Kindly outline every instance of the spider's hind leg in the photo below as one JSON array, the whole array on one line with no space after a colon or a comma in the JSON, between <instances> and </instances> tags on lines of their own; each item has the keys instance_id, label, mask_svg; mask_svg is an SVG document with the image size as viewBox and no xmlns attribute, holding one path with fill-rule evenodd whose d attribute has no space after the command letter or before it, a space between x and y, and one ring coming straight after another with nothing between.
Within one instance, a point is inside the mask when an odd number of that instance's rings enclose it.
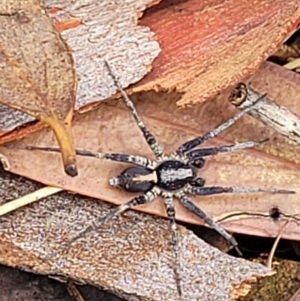
<instances>
[{"instance_id":1,"label":"spider's hind leg","mask_svg":"<svg viewBox=\"0 0 300 301\"><path fill-rule=\"evenodd\" d=\"M163 198L168 218L170 222L171 230L171 243L173 247L174 253L174 257L176 266L174 268L174 272L177 289L179 296L181 296L182 292L180 282L180 274L179 276L180 270L179 249L178 237L177 228L175 217L175 209L173 200L172 196L171 196L167 194L163 194Z\"/></svg>"},{"instance_id":2,"label":"spider's hind leg","mask_svg":"<svg viewBox=\"0 0 300 301\"><path fill-rule=\"evenodd\" d=\"M125 211L133 207L147 203L151 201L155 198L156 198L159 193L158 189L153 188L153 189L147 192L143 195L136 197L132 199L126 203L119 206L112 210L107 214L105 216L96 218L93 222L80 233L68 242L68 246L69 246L74 242L81 238L85 237L87 233L88 233L99 228L103 224L111 220L112 218L121 214Z\"/></svg>"},{"instance_id":3,"label":"spider's hind leg","mask_svg":"<svg viewBox=\"0 0 300 301\"><path fill-rule=\"evenodd\" d=\"M240 256L242 256L242 253L238 247L238 245L236 241L233 236L229 234L226 230L216 223L209 217L198 207L194 204L190 198L184 193L182 192L178 192L180 193L176 193L176 197L180 200L180 203L191 212L202 219L203 219L206 224L215 230L228 241L230 242Z\"/></svg>"}]
</instances>

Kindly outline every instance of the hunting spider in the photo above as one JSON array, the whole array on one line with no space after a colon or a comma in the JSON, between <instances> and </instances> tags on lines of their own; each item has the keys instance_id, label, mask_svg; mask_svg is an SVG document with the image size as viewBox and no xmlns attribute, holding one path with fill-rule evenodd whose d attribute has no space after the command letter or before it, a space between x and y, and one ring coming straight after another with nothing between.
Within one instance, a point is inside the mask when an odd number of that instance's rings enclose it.
<instances>
[{"instance_id":1,"label":"hunting spider","mask_svg":"<svg viewBox=\"0 0 300 301\"><path fill-rule=\"evenodd\" d=\"M153 200L158 196L162 196L171 228L171 240L174 250L176 265L174 269L178 292L181 294L178 272L180 268L178 257L179 252L178 239L176 230L175 213L173 197L176 197L184 207L200 218L204 220L207 225L214 229L233 245L239 254L241 253L237 246L236 240L219 225L210 218L198 207L191 200L186 194L202 196L225 193L255 193L259 192L280 193L294 193L291 191L268 188L246 187L221 187L217 186L209 187L204 187L205 181L203 178L197 176L197 170L203 167L204 163L204 157L214 155L223 152L229 152L257 146L262 142L250 141L217 147L198 149L193 149L206 141L214 137L232 125L239 119L249 111L251 107L245 109L218 127L202 136L197 137L179 146L175 152L169 156L165 155L161 147L140 118L132 102L127 95L112 72L108 64L104 62L115 84L121 93L126 104L131 112L147 143L156 157L156 162L141 156L127 154L111 153L101 153L84 150L76 150L77 155L93 157L126 163L130 163L134 165L126 169L120 174L109 180L110 185L120 188L128 192L142 192L143 194L135 197L126 203L117 207L105 216L97 218L91 225L71 240L68 245L84 236L89 232L100 227L104 223L109 221L114 217L135 206L147 203ZM35 149L53 151L59 151L58 148L27 147L27 149Z\"/></svg>"}]
</instances>

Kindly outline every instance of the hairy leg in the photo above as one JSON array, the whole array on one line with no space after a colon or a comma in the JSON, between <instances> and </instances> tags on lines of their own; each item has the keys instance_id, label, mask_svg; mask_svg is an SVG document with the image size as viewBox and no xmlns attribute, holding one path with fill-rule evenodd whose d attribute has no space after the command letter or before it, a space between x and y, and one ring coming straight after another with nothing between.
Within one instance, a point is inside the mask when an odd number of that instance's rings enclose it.
<instances>
[{"instance_id":1,"label":"hairy leg","mask_svg":"<svg viewBox=\"0 0 300 301\"><path fill-rule=\"evenodd\" d=\"M249 107L248 107L241 111L233 117L222 124L220 125L216 128L202 136L200 136L186 142L179 147L176 151L176 155L181 155L189 151L195 147L201 144L205 141L210 139L216 136L231 126L238 120L253 108L254 105L263 98L264 98L266 94L264 94L259 98Z\"/></svg>"},{"instance_id":2,"label":"hairy leg","mask_svg":"<svg viewBox=\"0 0 300 301\"><path fill-rule=\"evenodd\" d=\"M175 215L175 209L173 200L172 196L167 194L163 194L163 198L168 218L170 222L171 230L171 243L173 247L174 253L174 257L176 266L174 268L174 272L177 289L179 296L181 296L182 292L180 284L180 270L179 249L178 236Z\"/></svg>"},{"instance_id":3,"label":"hairy leg","mask_svg":"<svg viewBox=\"0 0 300 301\"><path fill-rule=\"evenodd\" d=\"M105 60L105 64L108 70L110 75L113 79L116 86L121 93L125 102L127 107L128 107L132 114L138 126L142 132L144 136L144 137L152 151L155 155L157 159L162 160L163 158L163 153L162 149L154 137L147 128L139 116L132 102L125 91L121 86L120 84L112 72L111 68L110 67L106 61Z\"/></svg>"},{"instance_id":4,"label":"hairy leg","mask_svg":"<svg viewBox=\"0 0 300 301\"><path fill-rule=\"evenodd\" d=\"M233 236L229 234L226 230L216 223L209 217L198 207L197 207L185 193L180 192L176 194L176 197L180 200L181 204L191 212L205 221L206 224L215 230L222 236L231 243L232 246L236 249L237 253L241 256L242 254L238 247L237 248L237 243Z\"/></svg>"},{"instance_id":5,"label":"hairy leg","mask_svg":"<svg viewBox=\"0 0 300 301\"><path fill-rule=\"evenodd\" d=\"M124 154L114 153L107 153L97 152L85 150L79 150L75 149L76 155L88 157L92 157L100 159L105 159L115 161L117 162L130 163L144 167L152 169L155 168L156 164L155 162L147 158L140 156ZM14 147L12 148L20 149L33 150L37 150L55 152L61 152L60 148L52 147L47 147L29 146L21 147L23 146Z\"/></svg>"},{"instance_id":6,"label":"hairy leg","mask_svg":"<svg viewBox=\"0 0 300 301\"><path fill-rule=\"evenodd\" d=\"M158 195L159 191L154 188L143 195L136 197L112 210L106 215L102 217L100 217L95 220L84 230L68 242L68 243L67 247L79 239L83 237L88 233L101 227L101 225L111 220L112 218L121 214L125 211L135 206L136 206L147 203L153 200Z\"/></svg>"}]
</instances>

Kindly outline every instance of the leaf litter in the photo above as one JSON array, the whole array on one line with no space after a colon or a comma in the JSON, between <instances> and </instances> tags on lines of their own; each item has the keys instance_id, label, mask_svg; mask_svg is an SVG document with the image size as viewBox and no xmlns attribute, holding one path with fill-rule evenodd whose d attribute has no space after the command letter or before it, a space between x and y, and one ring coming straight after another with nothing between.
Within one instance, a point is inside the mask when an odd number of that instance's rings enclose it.
<instances>
[{"instance_id":1,"label":"leaf litter","mask_svg":"<svg viewBox=\"0 0 300 301\"><path fill-rule=\"evenodd\" d=\"M296 145L265 126L250 116L245 116L237 125L230 128L218 138L211 141L208 145L218 145L247 140L260 141L268 138L271 142L265 143L258 148L220 155L207 159L207 163L200 171L203 178L207 180L207 185L238 186L238 185L268 187L273 187L298 191L299 170L298 165L299 159L295 150ZM135 104L146 124L157 138L167 153L173 151L175 146L195 136L210 130L236 113L236 109L227 102L228 92L196 108L178 109L173 100L180 97L176 92L160 95L153 92L135 96ZM59 170L58 154L38 151L13 150L0 148L1 152L7 156L11 165L11 171L51 186L56 186L85 195L101 199L116 204L122 204L134 195L117 190L108 184L108 179L120 173L126 165L89 158L78 157L78 163L81 169L80 175L74 180L63 175ZM128 111L120 103L111 101L101 105L96 111L77 115L74 121L73 132L77 142L76 148L97 151L130 153L152 158L146 143L141 143L142 138L137 128L129 125L134 123ZM239 211L252 211L265 213L275 206L287 216L292 216L300 213L297 195L290 195L287 202L282 196L261 194L249 195L233 195L197 197L193 198L194 202L211 217L217 217L223 214ZM222 225L229 231L254 235L276 237L284 219L277 222L263 216L243 216L233 221L222 221ZM275 85L281 84L281 88L298 93L298 87L295 83L296 77L291 79L284 73L288 70L278 71L276 77L269 79L277 70L268 71L270 64L265 64L260 75L254 80L261 84L267 78L270 89ZM17 146L31 145L48 147L53 144L53 134L45 129L13 144ZM154 201L146 205L139 206L134 209L161 216L166 216L161 202ZM298 220L292 220L282 233L282 238L300 240ZM189 223L202 224L201 220L192 215L176 204L177 219ZM287 107L291 106L285 101L295 99L292 95L279 94L275 96L278 102ZM300 109L296 108L294 114Z\"/></svg>"},{"instance_id":2,"label":"leaf litter","mask_svg":"<svg viewBox=\"0 0 300 301\"><path fill-rule=\"evenodd\" d=\"M138 16L145 10L146 6L150 6L153 1L149 0L127 1L117 1L113 2L108 0L102 1L100 5L99 1L73 1L45 0L44 7L50 11L53 22L61 22L70 20L70 18L76 18L81 20L77 27L65 30L61 34L64 39L72 51L76 72L78 76L78 85L75 108L78 109L83 106L107 98L113 94L112 90L107 89L109 77L106 73L102 63L104 57L111 62L117 63L118 67L122 70L127 84L135 82L141 79L151 68L150 64L160 51L160 47L153 36L154 34L148 27L137 25ZM16 111L5 108L0 106L0 129L5 132L10 131L21 125L34 120L27 115L23 115ZM67 83L64 81L72 80L72 74L65 74L57 77L55 82L62 85ZM44 35L44 30L39 30L36 34ZM40 46L35 47L40 52ZM37 64L34 68L38 68ZM32 64L36 63L34 60Z\"/></svg>"},{"instance_id":3,"label":"leaf litter","mask_svg":"<svg viewBox=\"0 0 300 301\"><path fill-rule=\"evenodd\" d=\"M300 17L299 3L295 0L275 2L270 0L257 3L254 7L249 1L238 1L234 0L222 2L211 0L206 3L200 3L196 0L182 1L165 1L155 6L158 1L143 0L128 2L117 1L113 4L109 1L101 1L101 6L97 0L87 2L73 1L46 0L45 4L55 21L67 22L73 19L80 20L75 27L62 32L63 37L72 48L77 72L80 77L76 108L85 111L94 109L92 103L107 99L113 92L106 89L108 79L100 62L105 56L108 61L116 60L127 84L136 82L148 73L146 77L131 88L129 92L139 92L147 90L171 89L175 86L183 96L180 101L180 105L191 104L201 102L223 90L230 84L234 84L255 71L259 66L297 25ZM6 132L29 121L15 112L0 109L0 120L6 121L1 129ZM6 141L25 135L42 126L30 125L23 129L5 136ZM137 25L137 20L143 13L146 7L154 6L147 10ZM162 51L158 57L161 47Z\"/></svg>"},{"instance_id":4,"label":"leaf litter","mask_svg":"<svg viewBox=\"0 0 300 301\"><path fill-rule=\"evenodd\" d=\"M180 259L182 263L182 269L183 299L178 299L175 282L171 276L173 271L173 259L172 248L168 243L170 234L168 222L162 219L131 211L123 215L77 242L71 249L63 249L66 242L78 232L84 225L97 216L111 210L112 206L106 203L64 192L18 210L10 214L1 217L1 234L0 263L36 273L49 275L62 279L71 278L77 282L90 284L103 288L129 300L209 300L228 301L245 294L250 290L249 283L255 280L255 276L264 276L273 274L270 270L262 265L229 256L210 246L182 226L178 227L180 243ZM0 192L5 202L35 190L41 186L21 178L12 177L7 174L1 175ZM47 256L58 251L55 257Z\"/></svg>"}]
</instances>

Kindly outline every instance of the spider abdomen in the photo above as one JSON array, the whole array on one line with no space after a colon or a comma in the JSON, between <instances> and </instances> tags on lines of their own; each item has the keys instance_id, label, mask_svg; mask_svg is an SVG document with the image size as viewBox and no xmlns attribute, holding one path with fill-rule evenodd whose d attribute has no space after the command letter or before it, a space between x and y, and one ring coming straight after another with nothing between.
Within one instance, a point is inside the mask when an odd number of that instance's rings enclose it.
<instances>
[{"instance_id":1,"label":"spider abdomen","mask_svg":"<svg viewBox=\"0 0 300 301\"><path fill-rule=\"evenodd\" d=\"M175 191L181 189L191 181L195 179L197 175L196 169L192 166L184 163L178 160L170 160L162 162L156 169L157 177L157 186L167 191Z\"/></svg>"}]
</instances>

